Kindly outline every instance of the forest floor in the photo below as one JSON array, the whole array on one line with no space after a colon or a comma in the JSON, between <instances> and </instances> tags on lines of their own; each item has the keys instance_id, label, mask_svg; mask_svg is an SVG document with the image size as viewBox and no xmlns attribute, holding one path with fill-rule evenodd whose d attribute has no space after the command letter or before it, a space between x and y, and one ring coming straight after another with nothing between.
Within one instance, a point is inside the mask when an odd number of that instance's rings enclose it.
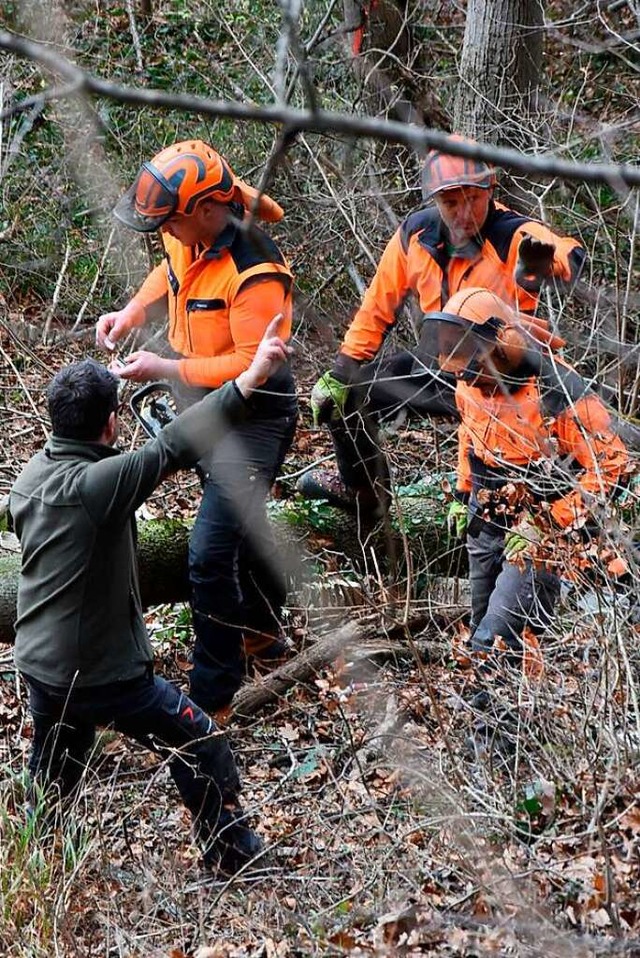
<instances>
[{"instance_id":1,"label":"forest floor","mask_svg":"<svg viewBox=\"0 0 640 958\"><path fill-rule=\"evenodd\" d=\"M494 752L472 757L464 746L476 717L467 703L474 678L463 657L455 654L453 629L429 627L398 642L397 653L382 660L341 657L245 721L230 720L229 731L242 773L244 806L269 848L262 867L224 882L202 872L188 824L163 763L110 731L99 738L84 787L62 829L43 840L25 822L23 788L31 731L24 688L13 668L11 647L0 647L0 711L2 715L0 821L0 954L33 958L60 955L190 958L274 958L317 955L640 955L640 719L637 696L638 656L632 633L619 626L616 600L602 591L596 612L569 596L545 647L546 672L536 683L511 674L494 692L516 721L514 760L505 765ZM83 355L90 343L28 347L2 333L0 498L45 436L44 386L61 363ZM299 650L344 623L373 617L384 634L385 575L374 585L333 551L327 536L319 567L362 582L361 598L346 593L325 609L309 609L293 594L286 627ZM190 638L188 609L178 605L147 610L160 672L186 687ZM411 483L435 462L432 426L421 424L391 436L387 444L399 481ZM148 503L142 516L193 515L199 497L193 474L170 480ZM292 473L331 454L327 433L311 429L307 405L303 401L301 426L284 472ZM308 396L311 378L301 355L297 358L301 397ZM122 436L125 449L142 439L132 422ZM416 646L426 640L435 653L420 657ZM398 588L387 610L398 620ZM288 495L292 485L284 479L279 492Z\"/></svg>"}]
</instances>

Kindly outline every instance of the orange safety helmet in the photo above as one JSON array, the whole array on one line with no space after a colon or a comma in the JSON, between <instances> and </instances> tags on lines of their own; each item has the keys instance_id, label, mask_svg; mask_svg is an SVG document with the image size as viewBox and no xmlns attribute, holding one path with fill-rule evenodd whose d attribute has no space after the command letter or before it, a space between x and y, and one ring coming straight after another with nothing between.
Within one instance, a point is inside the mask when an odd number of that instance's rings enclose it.
<instances>
[{"instance_id":1,"label":"orange safety helmet","mask_svg":"<svg viewBox=\"0 0 640 958\"><path fill-rule=\"evenodd\" d=\"M424 200L428 200L438 193L443 191L466 186L476 187L482 189L490 189L494 187L496 181L494 169L482 161L453 155L438 149L433 149L427 154L422 173L422 187ZM458 135L453 135L448 139L474 146L474 141Z\"/></svg>"},{"instance_id":2,"label":"orange safety helmet","mask_svg":"<svg viewBox=\"0 0 640 958\"><path fill-rule=\"evenodd\" d=\"M201 200L207 198L223 204L239 202L247 209L254 209L258 218L272 222L280 220L284 214L282 207L265 194L261 194L236 177L226 159L213 148L200 140L190 140L175 144L162 150L150 161L143 164L133 184L121 198L114 209L114 216L127 226L139 232L154 232L176 213L191 215Z\"/></svg>"},{"instance_id":3,"label":"orange safety helmet","mask_svg":"<svg viewBox=\"0 0 640 958\"><path fill-rule=\"evenodd\" d=\"M509 368L516 368L534 349L539 356L540 346L553 350L560 349L566 342L552 333L544 319L520 315L492 291L485 288L470 287L459 291L448 300L441 312L425 313L421 343L431 357L436 358L441 369L464 379L474 379L481 370L479 366L499 348Z\"/></svg>"}]
</instances>

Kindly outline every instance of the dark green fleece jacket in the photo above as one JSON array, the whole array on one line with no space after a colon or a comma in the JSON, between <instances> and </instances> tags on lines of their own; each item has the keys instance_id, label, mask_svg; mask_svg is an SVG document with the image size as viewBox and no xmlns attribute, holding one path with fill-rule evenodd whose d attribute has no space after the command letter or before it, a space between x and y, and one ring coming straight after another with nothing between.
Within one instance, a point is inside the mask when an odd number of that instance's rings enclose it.
<instances>
[{"instance_id":1,"label":"dark green fleece jacket","mask_svg":"<svg viewBox=\"0 0 640 958\"><path fill-rule=\"evenodd\" d=\"M10 490L10 509L22 548L22 565L18 589L15 658L17 667L29 676L55 687L89 687L140 677L154 659L143 618L137 573L135 511L163 479L177 469L195 464L233 424L245 420L250 407L233 383L228 383L193 406L162 430L161 435L134 452L125 453L104 444L69 440L53 436L29 462Z\"/></svg>"}]
</instances>

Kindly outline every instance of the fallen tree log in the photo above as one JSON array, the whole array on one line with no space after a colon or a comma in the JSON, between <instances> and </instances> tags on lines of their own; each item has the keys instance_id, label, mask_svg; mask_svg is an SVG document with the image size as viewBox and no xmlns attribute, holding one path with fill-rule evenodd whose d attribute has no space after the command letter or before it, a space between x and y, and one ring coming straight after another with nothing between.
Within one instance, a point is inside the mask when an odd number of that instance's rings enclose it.
<instances>
[{"instance_id":1,"label":"fallen tree log","mask_svg":"<svg viewBox=\"0 0 640 958\"><path fill-rule=\"evenodd\" d=\"M262 678L242 687L234 697L229 718L241 719L251 717L263 706L280 698L294 685L308 681L331 664L341 655L353 660L395 656L400 654L417 656L423 662L441 660L451 653L450 643L436 640L435 636L445 625L458 619L468 611L466 606L448 608L446 612L422 611L410 616L406 622L384 623L379 615L356 622L351 622L327 634L280 667ZM412 635L428 628L433 625L433 633L429 638L408 643L402 641L407 634Z\"/></svg>"},{"instance_id":2,"label":"fallen tree log","mask_svg":"<svg viewBox=\"0 0 640 958\"><path fill-rule=\"evenodd\" d=\"M273 501L270 505L270 513L279 542L281 555L294 590L299 589L317 573L312 558L327 549L345 556L345 563L363 569L373 568L384 575L392 565L400 576L408 565L422 574L454 574L464 568L464 557L459 546L452 547L446 535L445 508L439 498L422 494L401 496L392 510L389 522L366 529L355 515L330 506L324 502L299 499ZM138 550L141 593L144 607L188 600L187 554L191 524L187 521L166 519L141 521L138 525ZM0 536L0 643L13 642L20 557L19 545L14 535L3 532Z\"/></svg>"}]
</instances>

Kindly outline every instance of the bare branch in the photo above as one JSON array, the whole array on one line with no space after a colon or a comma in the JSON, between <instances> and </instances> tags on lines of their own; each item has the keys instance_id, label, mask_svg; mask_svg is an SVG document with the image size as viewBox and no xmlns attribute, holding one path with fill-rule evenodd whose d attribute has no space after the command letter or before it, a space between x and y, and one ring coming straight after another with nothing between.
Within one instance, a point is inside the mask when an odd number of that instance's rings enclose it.
<instances>
[{"instance_id":1,"label":"bare branch","mask_svg":"<svg viewBox=\"0 0 640 958\"><path fill-rule=\"evenodd\" d=\"M28 40L5 31L0 31L0 49L12 51L37 62L54 74L77 84L78 91L95 96L103 96L122 103L159 109L178 109L190 114L231 118L241 121L257 121L282 125L292 132L301 131L340 134L349 138L366 137L405 145L422 154L429 148L445 149L452 154L481 160L524 173L584 182L604 182L623 193L626 186L640 186L640 168L626 164L595 163L574 163L549 154L528 157L513 149L479 144L471 145L451 138L442 132L409 124L322 110L300 110L279 106L257 106L180 94L170 94L163 91L136 89L102 80L84 71L45 45ZM0 113L0 121L21 111L20 103Z\"/></svg>"}]
</instances>

